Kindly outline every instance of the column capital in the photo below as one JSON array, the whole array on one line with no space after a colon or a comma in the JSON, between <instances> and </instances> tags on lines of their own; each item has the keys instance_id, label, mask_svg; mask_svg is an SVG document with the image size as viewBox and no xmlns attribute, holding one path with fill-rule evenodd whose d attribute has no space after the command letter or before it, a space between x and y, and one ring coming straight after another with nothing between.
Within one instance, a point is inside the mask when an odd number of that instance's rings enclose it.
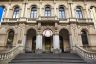
<instances>
[{"instance_id":1,"label":"column capital","mask_svg":"<svg viewBox=\"0 0 96 64\"><path fill-rule=\"evenodd\" d=\"M36 35L42 35L41 29L40 31L39 29Z\"/></svg>"},{"instance_id":2,"label":"column capital","mask_svg":"<svg viewBox=\"0 0 96 64\"><path fill-rule=\"evenodd\" d=\"M42 23L38 22L38 30L42 29L41 28L41 24Z\"/></svg>"},{"instance_id":3,"label":"column capital","mask_svg":"<svg viewBox=\"0 0 96 64\"><path fill-rule=\"evenodd\" d=\"M59 35L59 31L58 32L57 29L53 35Z\"/></svg>"}]
</instances>

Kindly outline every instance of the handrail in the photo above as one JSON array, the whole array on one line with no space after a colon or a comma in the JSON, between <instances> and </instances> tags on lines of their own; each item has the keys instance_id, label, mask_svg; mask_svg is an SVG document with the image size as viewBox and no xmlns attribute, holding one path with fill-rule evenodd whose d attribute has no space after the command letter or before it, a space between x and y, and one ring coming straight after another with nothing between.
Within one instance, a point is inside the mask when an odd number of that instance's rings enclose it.
<instances>
[{"instance_id":1,"label":"handrail","mask_svg":"<svg viewBox=\"0 0 96 64\"><path fill-rule=\"evenodd\" d=\"M3 18L3 22L16 22L20 21L20 18Z\"/></svg>"},{"instance_id":2,"label":"handrail","mask_svg":"<svg viewBox=\"0 0 96 64\"><path fill-rule=\"evenodd\" d=\"M94 53L93 54L95 53L96 55L96 52L94 52L88 51L83 48L79 46L75 46L77 47L86 53L92 53L90 54Z\"/></svg>"},{"instance_id":3,"label":"handrail","mask_svg":"<svg viewBox=\"0 0 96 64\"><path fill-rule=\"evenodd\" d=\"M83 58L86 62L91 62L92 63L96 62L96 52L94 52L88 51L81 47L76 45L76 50L77 54Z\"/></svg>"},{"instance_id":4,"label":"handrail","mask_svg":"<svg viewBox=\"0 0 96 64\"><path fill-rule=\"evenodd\" d=\"M7 60L8 59L9 60L10 59L11 60L22 51L22 49L20 45L17 46L6 52L4 52L0 53L0 61Z\"/></svg>"}]
</instances>

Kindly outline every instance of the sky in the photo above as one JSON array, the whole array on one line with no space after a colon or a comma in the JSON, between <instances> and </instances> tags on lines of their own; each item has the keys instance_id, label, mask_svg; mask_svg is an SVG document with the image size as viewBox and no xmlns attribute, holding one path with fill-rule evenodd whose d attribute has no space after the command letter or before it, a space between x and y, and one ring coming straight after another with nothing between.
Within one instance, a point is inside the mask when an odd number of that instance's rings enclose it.
<instances>
[{"instance_id":1,"label":"sky","mask_svg":"<svg viewBox=\"0 0 96 64\"><path fill-rule=\"evenodd\" d=\"M0 7L0 21L1 23L2 13L3 13L3 9L4 8Z\"/></svg>"}]
</instances>

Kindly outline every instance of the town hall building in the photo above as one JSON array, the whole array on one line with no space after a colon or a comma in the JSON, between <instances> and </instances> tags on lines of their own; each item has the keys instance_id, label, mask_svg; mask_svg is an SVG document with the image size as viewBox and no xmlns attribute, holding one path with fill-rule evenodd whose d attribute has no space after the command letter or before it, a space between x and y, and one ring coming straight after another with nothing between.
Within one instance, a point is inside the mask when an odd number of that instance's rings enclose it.
<instances>
[{"instance_id":1,"label":"town hall building","mask_svg":"<svg viewBox=\"0 0 96 64\"><path fill-rule=\"evenodd\" d=\"M3 10L2 15L0 29L0 50L5 49L5 48L10 49L15 47L19 45L22 46L23 52L24 53L28 52L33 53L39 54L42 53L63 53L74 53L76 49L76 45L81 46L79 47L89 48L89 47L94 50L96 50L96 48L94 48L96 45L96 1L94 0L6 0L0 0L0 7Z\"/></svg>"}]
</instances>

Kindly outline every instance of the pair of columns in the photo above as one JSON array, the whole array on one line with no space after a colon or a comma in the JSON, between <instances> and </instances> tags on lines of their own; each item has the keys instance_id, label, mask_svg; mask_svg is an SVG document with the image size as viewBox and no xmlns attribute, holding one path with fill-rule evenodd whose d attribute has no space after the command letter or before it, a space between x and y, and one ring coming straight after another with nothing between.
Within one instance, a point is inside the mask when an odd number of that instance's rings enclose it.
<instances>
[{"instance_id":1,"label":"pair of columns","mask_svg":"<svg viewBox=\"0 0 96 64\"><path fill-rule=\"evenodd\" d=\"M56 34L54 35L53 36L53 53L59 53L60 51L60 45L59 42L60 44L59 40L59 36L60 35ZM42 44L43 40L42 42L43 38L42 40L42 35L38 34L36 37L36 53L42 53L42 46L43 48Z\"/></svg>"}]
</instances>

